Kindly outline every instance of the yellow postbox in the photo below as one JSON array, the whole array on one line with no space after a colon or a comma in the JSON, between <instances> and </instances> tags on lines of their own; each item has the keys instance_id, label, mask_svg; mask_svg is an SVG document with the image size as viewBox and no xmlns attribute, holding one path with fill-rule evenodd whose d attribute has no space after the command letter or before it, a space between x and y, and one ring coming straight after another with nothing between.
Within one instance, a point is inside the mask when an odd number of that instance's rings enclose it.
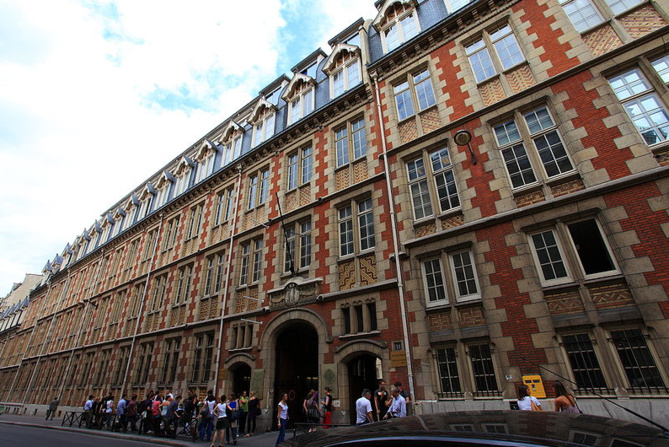
<instances>
[{"instance_id":1,"label":"yellow postbox","mask_svg":"<svg viewBox=\"0 0 669 447\"><path fill-rule=\"evenodd\" d=\"M526 375L522 377L523 382L529 389L530 395L541 399L546 398L546 394L541 376L539 375Z\"/></svg>"}]
</instances>

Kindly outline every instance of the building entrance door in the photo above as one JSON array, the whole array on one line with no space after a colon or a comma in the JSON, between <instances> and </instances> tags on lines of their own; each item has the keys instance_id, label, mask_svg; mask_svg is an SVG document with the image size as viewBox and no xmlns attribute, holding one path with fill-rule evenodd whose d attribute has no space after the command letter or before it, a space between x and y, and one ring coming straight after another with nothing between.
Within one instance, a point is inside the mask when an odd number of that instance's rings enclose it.
<instances>
[{"instance_id":1,"label":"building entrance door","mask_svg":"<svg viewBox=\"0 0 669 447\"><path fill-rule=\"evenodd\" d=\"M302 411L302 405L305 398L310 389L318 390L318 335L315 329L307 323L299 322L290 325L279 334L276 340L276 362L275 379L273 387L274 393L273 411L275 412L282 393L288 393L289 417L289 427L296 422L306 422L306 417Z\"/></svg>"},{"instance_id":2,"label":"building entrance door","mask_svg":"<svg viewBox=\"0 0 669 447\"><path fill-rule=\"evenodd\" d=\"M246 391L248 396L250 391L249 386L250 388L251 368L245 364L241 364L232 370L232 387L231 391L235 393L239 397L243 391Z\"/></svg>"},{"instance_id":3,"label":"building entrance door","mask_svg":"<svg viewBox=\"0 0 669 447\"><path fill-rule=\"evenodd\" d=\"M350 417L350 424L356 424L356 401L361 397L363 389L369 389L372 395L378 386L377 380L376 361L376 357L368 354L363 354L351 360L348 365L349 387Z\"/></svg>"}]
</instances>

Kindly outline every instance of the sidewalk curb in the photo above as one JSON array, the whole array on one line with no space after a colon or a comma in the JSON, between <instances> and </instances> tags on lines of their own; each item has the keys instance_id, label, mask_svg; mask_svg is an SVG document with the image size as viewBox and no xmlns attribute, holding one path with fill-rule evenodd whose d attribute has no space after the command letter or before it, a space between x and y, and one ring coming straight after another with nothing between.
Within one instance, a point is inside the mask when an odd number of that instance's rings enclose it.
<instances>
[{"instance_id":1,"label":"sidewalk curb","mask_svg":"<svg viewBox=\"0 0 669 447\"><path fill-rule=\"evenodd\" d=\"M26 422L8 421L0 420L1 424L21 426L55 430L88 434L93 436L106 437L144 442L149 442L155 444L179 447L183 447L184 444L157 437L155 437L132 435L125 435L113 432L84 429L66 426L52 426Z\"/></svg>"}]
</instances>

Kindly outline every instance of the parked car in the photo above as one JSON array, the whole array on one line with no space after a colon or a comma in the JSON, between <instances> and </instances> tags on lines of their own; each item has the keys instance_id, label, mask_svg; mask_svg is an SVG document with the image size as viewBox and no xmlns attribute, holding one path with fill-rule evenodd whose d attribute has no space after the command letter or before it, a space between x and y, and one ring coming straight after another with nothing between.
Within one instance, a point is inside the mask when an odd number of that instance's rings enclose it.
<instances>
[{"instance_id":1,"label":"parked car","mask_svg":"<svg viewBox=\"0 0 669 447\"><path fill-rule=\"evenodd\" d=\"M650 447L669 446L669 434L654 427L615 419L581 414L570 414L553 412L509 411L481 411L426 414L379 422L358 427L344 427L305 434L286 441L282 446L337 447L389 447L416 446L421 447L454 446L472 447L481 446L512 446L529 447L544 446L557 447L564 446L631 447Z\"/></svg>"}]
</instances>

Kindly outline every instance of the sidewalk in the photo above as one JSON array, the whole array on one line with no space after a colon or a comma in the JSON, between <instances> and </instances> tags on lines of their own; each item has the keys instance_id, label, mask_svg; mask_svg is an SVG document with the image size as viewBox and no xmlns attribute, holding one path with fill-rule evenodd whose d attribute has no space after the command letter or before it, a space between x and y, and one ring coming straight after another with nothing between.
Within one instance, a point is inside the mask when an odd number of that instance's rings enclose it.
<instances>
[{"instance_id":1,"label":"sidewalk","mask_svg":"<svg viewBox=\"0 0 669 447\"><path fill-rule=\"evenodd\" d=\"M0 417L0 423L4 424L19 425L47 429L84 433L89 435L104 436L110 438L123 439L150 443L154 444L180 447L185 446L209 446L210 443L203 441L193 441L189 438L180 436L176 439L166 438L161 438L150 435L139 435L135 433L112 432L105 430L78 428L76 425L71 427L67 424L61 427L62 418L55 418L49 421L45 420L44 415L22 415L2 414ZM274 447L279 432L269 432L267 433L258 433L252 437L248 438L238 438L237 446L270 447ZM292 438L292 432L286 434L286 439Z\"/></svg>"}]
</instances>

